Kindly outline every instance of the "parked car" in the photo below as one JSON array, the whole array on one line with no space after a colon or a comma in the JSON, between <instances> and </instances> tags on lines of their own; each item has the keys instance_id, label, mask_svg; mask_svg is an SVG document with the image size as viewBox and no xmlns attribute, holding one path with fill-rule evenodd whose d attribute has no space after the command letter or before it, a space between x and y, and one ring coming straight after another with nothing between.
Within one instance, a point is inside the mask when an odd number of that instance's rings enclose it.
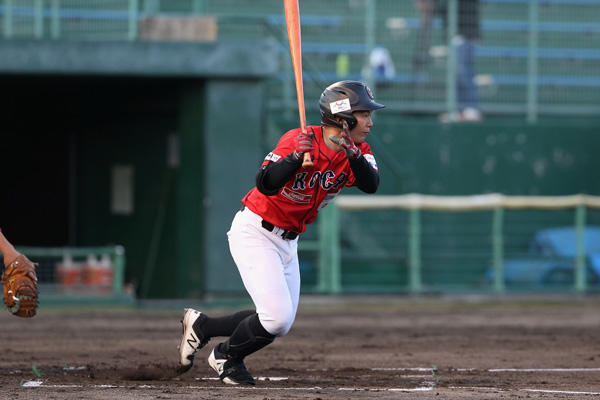
<instances>
[{"instance_id":1,"label":"parked car","mask_svg":"<svg viewBox=\"0 0 600 400\"><path fill-rule=\"evenodd\" d=\"M506 286L534 285L541 286L564 285L573 285L575 277L574 271L576 251L576 233L574 227L569 226L539 230L532 238L527 256L518 258L505 258L504 263L504 278ZM586 275L587 285L600 285L600 226L587 226L584 234ZM495 273L491 267L486 274L487 282L493 282Z\"/></svg>"}]
</instances>

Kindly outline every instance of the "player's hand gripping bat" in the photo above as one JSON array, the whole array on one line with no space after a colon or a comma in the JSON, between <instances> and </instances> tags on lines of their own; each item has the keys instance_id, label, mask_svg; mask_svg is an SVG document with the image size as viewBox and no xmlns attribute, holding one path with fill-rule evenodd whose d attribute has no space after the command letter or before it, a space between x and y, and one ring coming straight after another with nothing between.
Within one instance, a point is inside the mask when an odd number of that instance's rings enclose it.
<instances>
[{"instance_id":1,"label":"player's hand gripping bat","mask_svg":"<svg viewBox=\"0 0 600 400\"><path fill-rule=\"evenodd\" d=\"M356 159L362 155L360 150L355 144L351 137L348 125L344 119L343 124L343 129L341 137L331 135L329 137L331 141L341 147L342 151L345 153L348 158L352 159Z\"/></svg>"},{"instance_id":2,"label":"player's hand gripping bat","mask_svg":"<svg viewBox=\"0 0 600 400\"><path fill-rule=\"evenodd\" d=\"M312 140L312 133L307 134L304 97L303 91L302 68L301 41L300 19L299 12L299 5L298 0L284 0L284 4L289 44L294 73L301 129L302 133ZM302 167L309 168L314 165L311 159L310 152L305 152Z\"/></svg>"}]
</instances>

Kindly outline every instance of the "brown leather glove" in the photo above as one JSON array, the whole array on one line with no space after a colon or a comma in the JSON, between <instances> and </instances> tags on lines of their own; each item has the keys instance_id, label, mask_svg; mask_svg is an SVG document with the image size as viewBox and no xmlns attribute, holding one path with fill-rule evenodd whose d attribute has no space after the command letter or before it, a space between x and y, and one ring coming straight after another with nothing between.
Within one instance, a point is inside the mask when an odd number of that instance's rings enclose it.
<instances>
[{"instance_id":1,"label":"brown leather glove","mask_svg":"<svg viewBox=\"0 0 600 400\"><path fill-rule=\"evenodd\" d=\"M35 316L38 303L38 293L37 276L35 270L38 264L32 262L25 256L21 254L7 266L5 268L1 278L3 285L3 296L5 304L13 315L29 318Z\"/></svg>"}]
</instances>

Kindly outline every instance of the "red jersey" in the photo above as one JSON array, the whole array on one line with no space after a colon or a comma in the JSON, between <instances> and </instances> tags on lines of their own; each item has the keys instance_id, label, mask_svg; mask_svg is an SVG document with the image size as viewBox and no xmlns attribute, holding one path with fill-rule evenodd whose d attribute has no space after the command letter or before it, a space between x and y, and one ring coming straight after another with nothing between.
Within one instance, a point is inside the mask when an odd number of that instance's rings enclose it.
<instances>
[{"instance_id":1,"label":"red jersey","mask_svg":"<svg viewBox=\"0 0 600 400\"><path fill-rule=\"evenodd\" d=\"M355 178L346 155L341 151L337 152L329 148L323 139L321 126L309 126L306 131L314 133L314 149L311 154L313 162L313 167L307 169L299 168L292 179L285 183L276 195L266 196L255 187L242 199L242 203L252 211L274 225L284 229L302 233L306 230L306 225L312 223L321 209L338 194L344 186L352 186L355 182ZM263 162L263 166L280 160L295 150L295 138L301 132L299 128L288 131L282 136L275 149L266 156ZM377 166L368 143L364 142L357 145L371 166L377 170Z\"/></svg>"}]
</instances>

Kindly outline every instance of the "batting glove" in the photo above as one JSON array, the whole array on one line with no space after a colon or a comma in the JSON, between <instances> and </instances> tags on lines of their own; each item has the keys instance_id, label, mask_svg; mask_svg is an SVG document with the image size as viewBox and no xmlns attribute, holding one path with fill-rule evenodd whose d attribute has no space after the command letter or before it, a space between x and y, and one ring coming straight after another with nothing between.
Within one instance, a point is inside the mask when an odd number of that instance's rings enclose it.
<instances>
[{"instance_id":1,"label":"batting glove","mask_svg":"<svg viewBox=\"0 0 600 400\"><path fill-rule=\"evenodd\" d=\"M343 127L343 131L341 137L333 136L329 136L330 140L341 147L346 156L351 159L357 159L362 154L359 148L355 144L351 138L348 128L347 124L344 120Z\"/></svg>"},{"instance_id":2,"label":"batting glove","mask_svg":"<svg viewBox=\"0 0 600 400\"><path fill-rule=\"evenodd\" d=\"M304 153L309 152L310 154L314 148L311 135L303 133L300 133L295 139L295 146L294 155L296 159L302 159Z\"/></svg>"}]
</instances>

